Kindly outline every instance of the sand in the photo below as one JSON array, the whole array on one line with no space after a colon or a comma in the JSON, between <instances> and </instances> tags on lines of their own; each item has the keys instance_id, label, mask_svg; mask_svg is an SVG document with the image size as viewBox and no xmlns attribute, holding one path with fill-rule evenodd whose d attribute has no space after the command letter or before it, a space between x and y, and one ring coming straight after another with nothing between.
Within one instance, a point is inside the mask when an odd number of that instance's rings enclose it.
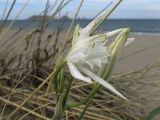
<instances>
[{"instance_id":1,"label":"sand","mask_svg":"<svg viewBox=\"0 0 160 120\"><path fill-rule=\"evenodd\" d=\"M116 70L119 74L119 72L124 72L136 70L140 69L148 65L152 64L157 61L160 57L160 35L156 34L138 34L132 33L131 32L130 37L135 38L135 41L131 44L124 48L121 54L117 65Z\"/></svg>"},{"instance_id":2,"label":"sand","mask_svg":"<svg viewBox=\"0 0 160 120\"><path fill-rule=\"evenodd\" d=\"M121 73L125 73L137 70L145 69L146 67L150 66L158 61L159 61L160 64L160 35L152 34L137 34L131 33L130 36L135 38L135 41L131 44L125 48L123 50L115 69L115 74ZM150 70L149 72L140 78L141 79L136 80L137 75L131 77L135 78L135 80L129 79L130 78L127 79L129 83L131 82L130 86L128 86L130 89L138 93L138 96L134 98L136 99L134 100L138 100L142 101L143 106L141 107L146 110L146 114L155 108L156 108L160 106L160 67L159 67L156 69ZM155 120L160 120L160 115L158 115ZM145 100L143 102L143 99L147 99Z\"/></svg>"}]
</instances>

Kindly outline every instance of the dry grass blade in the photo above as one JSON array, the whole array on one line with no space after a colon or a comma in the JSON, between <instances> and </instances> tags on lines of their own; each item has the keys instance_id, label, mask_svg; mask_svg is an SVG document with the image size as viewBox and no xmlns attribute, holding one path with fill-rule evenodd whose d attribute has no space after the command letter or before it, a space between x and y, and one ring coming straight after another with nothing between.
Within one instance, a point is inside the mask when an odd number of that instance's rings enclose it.
<instances>
[{"instance_id":1,"label":"dry grass blade","mask_svg":"<svg viewBox=\"0 0 160 120\"><path fill-rule=\"evenodd\" d=\"M80 4L74 17L71 23L66 35L61 48L60 47L60 51L57 52L59 52L58 55L62 53L66 44L67 41L70 33L71 31L77 16L81 8L84 1L85 0L81 0ZM46 94L49 93L49 92L51 88L51 86L50 86L52 81L50 81L48 85L48 87L46 91Z\"/></svg>"},{"instance_id":2,"label":"dry grass blade","mask_svg":"<svg viewBox=\"0 0 160 120\"><path fill-rule=\"evenodd\" d=\"M70 33L74 24L75 21L80 10L84 1L85 0L81 0L81 2L74 17L71 23L66 35L61 48L60 52L62 52L63 51L67 41Z\"/></svg>"},{"instance_id":3,"label":"dry grass blade","mask_svg":"<svg viewBox=\"0 0 160 120\"><path fill-rule=\"evenodd\" d=\"M39 114L24 107L21 107L17 104L7 100L3 98L1 98L1 102L2 101L8 104L12 105L17 108L19 108L27 112L36 116L41 119L47 120L51 120L52 119L45 117L47 116L43 116ZM4 118L7 119L9 118Z\"/></svg>"},{"instance_id":4,"label":"dry grass blade","mask_svg":"<svg viewBox=\"0 0 160 120\"><path fill-rule=\"evenodd\" d=\"M13 21L12 19L12 21L8 27L6 28L7 29L1 32L0 33L0 42L2 40L4 36L10 29L14 23L15 21L18 17L23 11L29 2L31 0L27 0L26 2L19 12L15 17ZM14 6L16 1L18 0L14 0L12 5L10 10L12 10L13 7L12 6ZM5 23L1 26L3 27L5 24L8 18L7 16L6 19L3 23ZM8 17L9 15L11 11L9 11L8 13Z\"/></svg>"},{"instance_id":5,"label":"dry grass blade","mask_svg":"<svg viewBox=\"0 0 160 120\"><path fill-rule=\"evenodd\" d=\"M38 86L32 93L33 94L29 94L31 95L27 97L15 110L11 113L7 119L10 120L10 119L22 106L26 103L34 96L37 91L38 93L38 89L39 91L50 79L55 73L56 72L52 72L41 84L41 85Z\"/></svg>"}]
</instances>

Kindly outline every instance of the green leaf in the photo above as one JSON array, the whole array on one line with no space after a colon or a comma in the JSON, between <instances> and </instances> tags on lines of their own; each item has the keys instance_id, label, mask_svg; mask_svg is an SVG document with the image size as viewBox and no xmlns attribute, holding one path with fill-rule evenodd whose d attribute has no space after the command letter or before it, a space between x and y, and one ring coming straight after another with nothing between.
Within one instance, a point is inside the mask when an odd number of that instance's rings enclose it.
<instances>
[{"instance_id":1,"label":"green leaf","mask_svg":"<svg viewBox=\"0 0 160 120\"><path fill-rule=\"evenodd\" d=\"M140 119L141 120L154 120L155 117L159 114L160 114L160 107L159 107L155 109L150 112L148 116Z\"/></svg>"},{"instance_id":2,"label":"green leaf","mask_svg":"<svg viewBox=\"0 0 160 120\"><path fill-rule=\"evenodd\" d=\"M57 92L59 93L63 93L62 92L64 89L64 68L62 68L58 75L56 81L57 79L57 86L56 84L57 88Z\"/></svg>"},{"instance_id":3,"label":"green leaf","mask_svg":"<svg viewBox=\"0 0 160 120\"><path fill-rule=\"evenodd\" d=\"M72 43L72 47L75 43L75 42L77 39L79 35L79 28L80 30L79 24L77 24L75 30L74 31Z\"/></svg>"},{"instance_id":4,"label":"green leaf","mask_svg":"<svg viewBox=\"0 0 160 120\"><path fill-rule=\"evenodd\" d=\"M62 86L63 84L62 83L64 79L64 71L65 63L67 62L65 62L63 57L61 56L59 56L56 62L55 69L59 70L59 72L58 70L52 78L54 83L56 93L60 93L58 92L62 91Z\"/></svg>"}]
</instances>

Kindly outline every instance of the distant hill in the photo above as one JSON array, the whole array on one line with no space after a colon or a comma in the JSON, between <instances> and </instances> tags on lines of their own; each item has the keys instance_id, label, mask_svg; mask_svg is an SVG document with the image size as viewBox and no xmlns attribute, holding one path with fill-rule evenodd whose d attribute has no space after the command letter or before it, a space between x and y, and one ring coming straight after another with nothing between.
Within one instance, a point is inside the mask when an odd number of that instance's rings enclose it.
<instances>
[{"instance_id":1,"label":"distant hill","mask_svg":"<svg viewBox=\"0 0 160 120\"><path fill-rule=\"evenodd\" d=\"M58 19L65 20L71 20L71 18L69 18L69 17L65 15L66 16L62 16L62 17Z\"/></svg>"},{"instance_id":2,"label":"distant hill","mask_svg":"<svg viewBox=\"0 0 160 120\"><path fill-rule=\"evenodd\" d=\"M27 19L28 20L40 20L45 16L38 16L34 15L36 16L32 16ZM48 20L52 18L50 16L46 16L47 21Z\"/></svg>"},{"instance_id":3,"label":"distant hill","mask_svg":"<svg viewBox=\"0 0 160 120\"><path fill-rule=\"evenodd\" d=\"M30 17L26 20L38 20L38 21L42 19L43 19L44 16L37 16L35 15ZM70 20L72 19L67 16L62 16L61 18L55 19L53 20ZM46 19L47 20L51 20L53 18L50 16L46 16L45 20Z\"/></svg>"}]
</instances>

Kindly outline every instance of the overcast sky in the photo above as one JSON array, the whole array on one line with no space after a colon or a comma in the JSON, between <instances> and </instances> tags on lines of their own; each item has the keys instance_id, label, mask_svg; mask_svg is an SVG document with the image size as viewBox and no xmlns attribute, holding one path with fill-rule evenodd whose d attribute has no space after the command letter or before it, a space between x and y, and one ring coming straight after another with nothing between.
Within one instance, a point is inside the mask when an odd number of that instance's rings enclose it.
<instances>
[{"instance_id":1,"label":"overcast sky","mask_svg":"<svg viewBox=\"0 0 160 120\"><path fill-rule=\"evenodd\" d=\"M149 19L158 18L160 19L160 0L123 0L123 1L120 5L113 13L110 17L111 18L138 18L142 19L145 18ZM93 18L96 14L100 12L108 3L112 1L117 1L115 0L84 0L83 6L79 14L79 17ZM19 17L19 19L23 19L28 18L28 17L33 15L37 15L42 11L44 10L45 6L46 0L30 0L29 4L27 6L23 12ZM67 13L71 17L73 17L78 6L81 0L73 0L61 13L61 15L63 15ZM10 19L14 17L22 7L25 4L26 0L17 0L16 4L12 13L10 17ZM3 12L2 11L4 10L5 6L7 0L0 0L0 19L1 17ZM9 0L9 4L10 6L13 0ZM52 1L56 1L54 0L49 0Z\"/></svg>"}]
</instances>

